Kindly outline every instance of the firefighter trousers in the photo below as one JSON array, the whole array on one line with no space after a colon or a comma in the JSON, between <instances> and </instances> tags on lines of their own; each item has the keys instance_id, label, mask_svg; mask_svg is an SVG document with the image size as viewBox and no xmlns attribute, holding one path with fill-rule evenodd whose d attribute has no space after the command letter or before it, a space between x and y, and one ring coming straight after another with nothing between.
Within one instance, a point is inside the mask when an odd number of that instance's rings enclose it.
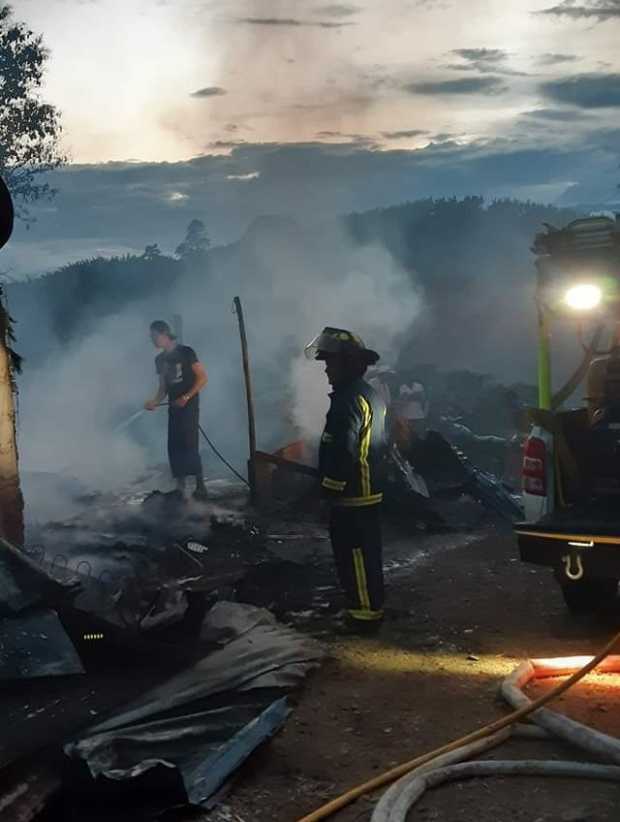
<instances>
[{"instance_id":1,"label":"firefighter trousers","mask_svg":"<svg viewBox=\"0 0 620 822\"><path fill-rule=\"evenodd\" d=\"M346 599L346 606L349 617L362 621L377 621L383 619L384 588L382 554L381 515L381 504L361 507L347 507L333 506L330 515L330 536L338 577Z\"/></svg>"}]
</instances>

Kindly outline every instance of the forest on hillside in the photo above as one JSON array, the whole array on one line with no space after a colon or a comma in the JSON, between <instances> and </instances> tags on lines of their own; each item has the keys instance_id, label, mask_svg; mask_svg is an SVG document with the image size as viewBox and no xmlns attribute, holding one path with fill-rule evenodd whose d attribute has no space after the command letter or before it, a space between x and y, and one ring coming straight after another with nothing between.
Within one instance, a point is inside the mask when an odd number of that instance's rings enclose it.
<instances>
[{"instance_id":1,"label":"forest on hillside","mask_svg":"<svg viewBox=\"0 0 620 822\"><path fill-rule=\"evenodd\" d=\"M133 476L161 455L165 415L148 416L120 436L112 436L115 426L137 411L154 390L156 378L148 329L151 320L183 317L184 341L196 349L210 376L202 417L208 431L237 467L245 461L245 404L237 321L230 308L237 294L243 301L249 340L259 442L263 450L274 450L300 437L315 438L325 416L328 389L322 368L303 359L303 346L326 325L352 328L381 353L381 363L426 383L435 412L458 416L478 433L500 433L511 423L513 403L530 404L535 400L536 327L533 299L534 271L530 246L543 221L562 226L575 215L532 203L501 201L486 204L478 197L463 199L427 200L305 224L285 215L266 215L255 220L235 244L211 247L207 225L193 219L172 256L161 253L156 239L140 255L84 260L7 287L10 311L15 319L16 349L25 359L19 387L21 457L25 465L41 470L70 462L97 485L108 477Z\"/></svg>"},{"instance_id":2,"label":"forest on hillside","mask_svg":"<svg viewBox=\"0 0 620 822\"><path fill-rule=\"evenodd\" d=\"M62 349L94 330L104 318L116 315L131 305L158 298L165 307L180 283L198 282L203 289L213 285L213 294L219 297L223 283L235 283L241 291L257 286L266 288L271 266L282 264L283 249L303 267L303 276L312 278L317 238L341 232L353 248L381 247L424 293L428 303L451 317L458 311L455 305L486 288L495 293L498 287L510 288L521 281L525 287L532 282L532 261L528 246L544 221L561 226L576 216L571 212L528 202L500 200L487 204L479 196L462 199L426 199L343 217L338 226L300 225L285 217L259 218L236 244L211 249L206 226L199 220L192 221L174 256L161 254L156 240L140 255L82 260L25 281L8 284L7 290L10 309L17 322L18 339L26 359L40 365L51 351ZM329 243L317 263L317 288L323 287L320 274L329 264ZM403 350L416 341L415 333L410 340L402 339ZM433 360L426 348L421 359ZM339 277L336 269L330 276Z\"/></svg>"}]
</instances>

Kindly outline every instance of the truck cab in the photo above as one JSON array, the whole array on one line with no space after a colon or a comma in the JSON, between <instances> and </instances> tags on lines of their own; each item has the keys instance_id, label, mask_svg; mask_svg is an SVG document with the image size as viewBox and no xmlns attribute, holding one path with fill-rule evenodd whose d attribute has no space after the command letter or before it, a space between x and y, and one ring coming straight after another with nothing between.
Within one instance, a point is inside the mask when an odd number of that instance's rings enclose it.
<instances>
[{"instance_id":1,"label":"truck cab","mask_svg":"<svg viewBox=\"0 0 620 822\"><path fill-rule=\"evenodd\" d=\"M530 410L531 429L523 450L522 477L524 520L515 526L522 561L552 568L569 610L583 613L607 606L616 600L620 575L620 344L619 334L620 220L607 217L593 217L575 221L562 230L551 227L537 236L533 249L537 257L538 284L539 352L538 362L539 406ZM572 323L582 335L587 325L593 335L584 347L584 358L567 384L554 394L551 383L551 320ZM585 382L587 394L566 411L567 399Z\"/></svg>"}]
</instances>

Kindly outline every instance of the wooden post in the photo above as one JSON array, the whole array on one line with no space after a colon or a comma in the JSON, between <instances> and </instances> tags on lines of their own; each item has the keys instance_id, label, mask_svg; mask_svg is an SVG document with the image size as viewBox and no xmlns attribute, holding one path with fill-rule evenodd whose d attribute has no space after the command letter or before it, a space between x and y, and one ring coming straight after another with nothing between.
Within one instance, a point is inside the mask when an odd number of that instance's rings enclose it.
<instances>
[{"instance_id":1,"label":"wooden post","mask_svg":"<svg viewBox=\"0 0 620 822\"><path fill-rule=\"evenodd\" d=\"M18 547L24 545L24 504L20 484L16 438L16 421L14 395L13 370L9 348L9 329L10 319L0 294L0 534Z\"/></svg>"},{"instance_id":2,"label":"wooden post","mask_svg":"<svg viewBox=\"0 0 620 822\"><path fill-rule=\"evenodd\" d=\"M3 289L0 285L0 534L18 547L24 546L24 503L20 483L16 434L16 422L14 373L18 368L18 358L10 348L12 338L11 319L5 302ZM14 211L11 196L3 180L0 178L0 249L4 246L12 234L14 219Z\"/></svg>"},{"instance_id":3,"label":"wooden post","mask_svg":"<svg viewBox=\"0 0 620 822\"><path fill-rule=\"evenodd\" d=\"M247 404L249 440L248 480L250 488L250 499L252 505L256 504L257 498L256 471L256 433L254 407L248 349L246 332L242 305L239 297L234 297L234 308L238 318L240 335Z\"/></svg>"}]
</instances>

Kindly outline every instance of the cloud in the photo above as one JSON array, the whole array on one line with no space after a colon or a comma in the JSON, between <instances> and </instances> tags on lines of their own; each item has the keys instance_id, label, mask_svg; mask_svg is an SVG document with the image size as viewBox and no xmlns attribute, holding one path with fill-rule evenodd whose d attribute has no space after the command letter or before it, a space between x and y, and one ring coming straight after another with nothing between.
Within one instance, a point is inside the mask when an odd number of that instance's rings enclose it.
<instances>
[{"instance_id":1,"label":"cloud","mask_svg":"<svg viewBox=\"0 0 620 822\"><path fill-rule=\"evenodd\" d=\"M268 18L246 17L241 18L237 18L237 22L249 25L262 26L268 26L297 27L303 25L302 21L294 18Z\"/></svg>"},{"instance_id":2,"label":"cloud","mask_svg":"<svg viewBox=\"0 0 620 822\"><path fill-rule=\"evenodd\" d=\"M508 53L501 49L477 48L462 48L452 50L450 53L460 58L465 62L448 64L445 68L454 71L475 71L481 74L487 74L491 73L499 75L518 76L528 76L523 73L510 68L504 64L508 57Z\"/></svg>"},{"instance_id":3,"label":"cloud","mask_svg":"<svg viewBox=\"0 0 620 822\"><path fill-rule=\"evenodd\" d=\"M381 136L387 139L395 140L411 138L428 134L428 130L418 129L409 129L411 130L388 131L381 132Z\"/></svg>"},{"instance_id":4,"label":"cloud","mask_svg":"<svg viewBox=\"0 0 620 822\"><path fill-rule=\"evenodd\" d=\"M49 175L49 182L59 190L54 213L36 213L39 219L29 232L18 226L14 237L3 252L5 268L34 273L78 256L87 256L103 246L143 249L146 244L158 242L163 252L175 249L191 218L204 219L216 244L234 241L257 216L274 210L304 219L389 205L416 197L478 194L517 193L526 186L586 179L602 160L589 135L582 139L580 151L554 146L521 147L509 141L461 145L456 141L438 143L439 137L426 148L382 150L345 142L284 144L228 143L228 153L210 154L187 162L138 164L113 163L97 166L71 166ZM603 150L610 159L604 179L615 173L617 161L610 148L614 135L610 135ZM227 179L257 173L261 174L250 183ZM187 198L170 200L171 192L182 192Z\"/></svg>"},{"instance_id":5,"label":"cloud","mask_svg":"<svg viewBox=\"0 0 620 822\"><path fill-rule=\"evenodd\" d=\"M238 135L240 131L254 131L253 127L244 122L240 123L230 122L223 125L223 131L232 136L228 139L232 139L233 135Z\"/></svg>"},{"instance_id":6,"label":"cloud","mask_svg":"<svg viewBox=\"0 0 620 822\"><path fill-rule=\"evenodd\" d=\"M573 20L590 19L599 22L604 22L615 19L620 19L620 0L591 0L585 3L578 3L577 0L563 0L563 2L540 11L539 14L572 18Z\"/></svg>"},{"instance_id":7,"label":"cloud","mask_svg":"<svg viewBox=\"0 0 620 822\"><path fill-rule=\"evenodd\" d=\"M620 73L602 74L592 73L572 76L567 78L550 81L541 85L540 89L546 97L560 103L573 105L581 108L590 109L612 107L620 107Z\"/></svg>"},{"instance_id":8,"label":"cloud","mask_svg":"<svg viewBox=\"0 0 620 822\"><path fill-rule=\"evenodd\" d=\"M216 149L214 150L225 149L233 149L237 147L241 146L245 144L245 140L217 140L210 142L207 146L207 148Z\"/></svg>"},{"instance_id":9,"label":"cloud","mask_svg":"<svg viewBox=\"0 0 620 822\"><path fill-rule=\"evenodd\" d=\"M375 144L373 137L356 133L349 133L333 130L324 130L316 133L316 138L319 140L329 140L333 139L346 140L348 144L355 144L359 146L371 146Z\"/></svg>"},{"instance_id":10,"label":"cloud","mask_svg":"<svg viewBox=\"0 0 620 822\"><path fill-rule=\"evenodd\" d=\"M433 135L432 138L433 142L438 143L443 143L449 141L454 141L459 135L449 132L440 132Z\"/></svg>"},{"instance_id":11,"label":"cloud","mask_svg":"<svg viewBox=\"0 0 620 822\"><path fill-rule=\"evenodd\" d=\"M172 252L181 240L191 219L203 219L215 244L233 243L260 214L279 212L310 222L332 215L381 207L417 198L479 194L489 198L507 196L552 201L566 192L567 202L602 202L616 191L619 132L599 127L599 112L549 105L515 119L515 131L505 140L472 141L457 130L434 133L425 146L413 149L407 142L388 142L378 134L381 149L352 142L269 143L222 141L208 153L191 161L168 163L108 163L103 165L69 166L48 176L50 184L59 190L54 212L33 206L37 221L28 232L20 224L3 253L3 269L13 276L36 275L72 260L94 256L103 248L108 253L141 252L147 244L158 243L163 252ZM261 175L253 180L229 180L256 172ZM175 191L186 196L171 199Z\"/></svg>"},{"instance_id":12,"label":"cloud","mask_svg":"<svg viewBox=\"0 0 620 822\"><path fill-rule=\"evenodd\" d=\"M243 17L241 18L236 18L236 22L243 24L255 26L276 27L286 28L289 27L316 27L326 29L336 29L356 25L352 22L339 22L320 20L315 21L292 18L262 17Z\"/></svg>"},{"instance_id":13,"label":"cloud","mask_svg":"<svg viewBox=\"0 0 620 822\"><path fill-rule=\"evenodd\" d=\"M226 95L227 91L223 88L218 86L208 86L210 87L205 87L193 92L190 96L194 98L206 98Z\"/></svg>"},{"instance_id":14,"label":"cloud","mask_svg":"<svg viewBox=\"0 0 620 822\"><path fill-rule=\"evenodd\" d=\"M481 94L491 95L503 92L506 88L501 78L493 76L469 77L452 80L419 82L406 84L403 89L411 94L430 95L458 95Z\"/></svg>"},{"instance_id":15,"label":"cloud","mask_svg":"<svg viewBox=\"0 0 620 822\"><path fill-rule=\"evenodd\" d=\"M335 3L322 6L317 9L318 13L331 17L336 17L340 18L353 16L359 13L362 9L359 7L354 5L342 3Z\"/></svg>"},{"instance_id":16,"label":"cloud","mask_svg":"<svg viewBox=\"0 0 620 822\"><path fill-rule=\"evenodd\" d=\"M508 56L506 52L500 49L476 48L453 49L451 53L461 57L466 60L470 61L495 63L502 62Z\"/></svg>"},{"instance_id":17,"label":"cloud","mask_svg":"<svg viewBox=\"0 0 620 822\"><path fill-rule=\"evenodd\" d=\"M260 176L260 172L256 171L246 173L242 174L231 174L227 175L226 179L230 181L237 181L244 182L258 179Z\"/></svg>"},{"instance_id":18,"label":"cloud","mask_svg":"<svg viewBox=\"0 0 620 822\"><path fill-rule=\"evenodd\" d=\"M577 55L573 54L551 53L545 53L540 56L537 61L540 65L548 66L577 61L581 58Z\"/></svg>"},{"instance_id":19,"label":"cloud","mask_svg":"<svg viewBox=\"0 0 620 822\"><path fill-rule=\"evenodd\" d=\"M573 109L556 109L544 108L527 111L523 113L524 117L549 121L568 122L575 122L584 119L584 113Z\"/></svg>"},{"instance_id":20,"label":"cloud","mask_svg":"<svg viewBox=\"0 0 620 822\"><path fill-rule=\"evenodd\" d=\"M360 109L365 109L377 101L373 95L345 91L337 96L329 100L323 99L317 102L294 102L281 111L287 111L318 112L324 115L327 112L334 111L337 119L340 120L344 112L354 112Z\"/></svg>"}]
</instances>

